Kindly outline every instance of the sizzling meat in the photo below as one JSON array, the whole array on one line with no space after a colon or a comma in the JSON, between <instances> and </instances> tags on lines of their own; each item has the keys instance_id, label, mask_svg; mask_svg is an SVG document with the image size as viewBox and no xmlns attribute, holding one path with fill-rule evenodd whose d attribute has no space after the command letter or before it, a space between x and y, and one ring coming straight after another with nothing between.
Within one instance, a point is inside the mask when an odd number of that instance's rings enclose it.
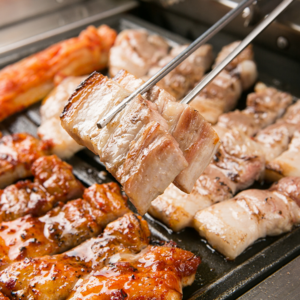
<instances>
[{"instance_id":1,"label":"sizzling meat","mask_svg":"<svg viewBox=\"0 0 300 300\"><path fill-rule=\"evenodd\" d=\"M114 106L131 93L117 83L99 74L95 73L83 83L82 87L72 96L61 117L63 126L73 138L99 155L100 159L123 186L125 191L141 214L145 213L149 207L152 200L162 193L169 184L174 180L176 176L188 166L188 162L191 162L189 167L194 177L199 167L204 169L208 162L204 161L205 166L201 165L204 156L209 158L213 154L218 142L217 136L207 123L195 111L191 111L188 107L180 117L183 121L178 123L176 128L169 134L169 125L159 112L156 104L146 100L142 96L138 96L105 127L102 131L96 127L96 123ZM180 139L185 147L182 152L176 141ZM194 183L190 178L188 183L191 189ZM194 120L191 124L189 120Z\"/></svg>"},{"instance_id":2,"label":"sizzling meat","mask_svg":"<svg viewBox=\"0 0 300 300\"><path fill-rule=\"evenodd\" d=\"M128 212L126 205L126 201L121 194L120 189L115 182L110 184L94 185L86 189L82 199L73 200L62 206L56 207L43 216L38 218L29 215L10 222L2 222L0 229L0 268L2 269L14 262L22 260L26 257L30 258L59 253L63 252L79 244L88 238L98 235L106 224Z\"/></svg>"},{"instance_id":3,"label":"sizzling meat","mask_svg":"<svg viewBox=\"0 0 300 300\"><path fill-rule=\"evenodd\" d=\"M164 222L175 231L180 230L188 226L192 226L193 218L197 211L201 210L217 202L229 199L239 190L246 188L261 177L264 171L265 163L265 159L260 146L240 131L236 130L232 130L227 132L222 139L220 147L215 156L213 161L206 169L196 182L191 193L187 195L180 191L173 185L169 186L165 193L153 201L149 210L150 214Z\"/></svg>"},{"instance_id":4,"label":"sizzling meat","mask_svg":"<svg viewBox=\"0 0 300 300\"><path fill-rule=\"evenodd\" d=\"M81 280L80 278L86 275L93 270L100 269L110 263L110 257L114 255L116 256L125 253L129 255L140 251L147 246L149 242L150 234L147 223L139 217L131 213L129 213L108 225L100 236L90 239L73 249L65 253L56 255L30 259L26 258L19 262L13 264L0 273L0 290L12 299L19 299L23 294L26 299L39 300L62 300L68 297L77 281Z\"/></svg>"},{"instance_id":5,"label":"sizzling meat","mask_svg":"<svg viewBox=\"0 0 300 300\"><path fill-rule=\"evenodd\" d=\"M283 117L274 124L269 126L264 129L259 131L257 135L255 136L255 140L261 145L265 153L267 163L269 163L274 159L287 150L290 142L296 130L300 128L300 120L299 116L300 112L300 101L298 101L289 107Z\"/></svg>"},{"instance_id":6,"label":"sizzling meat","mask_svg":"<svg viewBox=\"0 0 300 300\"><path fill-rule=\"evenodd\" d=\"M213 60L212 45L203 45L188 57L178 66L173 70L166 75L157 85L161 88L168 92L170 95L174 96L176 100L181 100L195 84L201 80L204 74L210 67ZM178 46L173 48L168 55L164 57L158 62L156 66L151 68L147 74L147 78L149 78L156 74L158 71L183 51L184 51L187 45L182 46Z\"/></svg>"},{"instance_id":7,"label":"sizzling meat","mask_svg":"<svg viewBox=\"0 0 300 300\"><path fill-rule=\"evenodd\" d=\"M103 25L97 29L91 25L77 37L56 44L42 51L5 68L0 73L0 104L1 108L0 115L0 121L12 114L22 110L46 96L53 88L55 83L59 82L64 78L68 76L77 76L90 73L106 66L108 61L108 53L116 38L116 32L107 26Z\"/></svg>"},{"instance_id":8,"label":"sizzling meat","mask_svg":"<svg viewBox=\"0 0 300 300\"><path fill-rule=\"evenodd\" d=\"M41 216L54 207L60 202L65 202L82 196L83 190L82 184L76 179L72 173L72 167L55 156L47 156L39 158L35 161L31 169L32 173L35 177L34 182L28 180L19 182L13 185L8 186L4 190L0 190L0 222L14 220L20 217L30 214L34 216Z\"/></svg>"},{"instance_id":9,"label":"sizzling meat","mask_svg":"<svg viewBox=\"0 0 300 300\"><path fill-rule=\"evenodd\" d=\"M257 76L256 64L253 60L253 53L252 46L250 45L229 64L211 83L206 86L204 90L199 93L191 103L190 105L199 111L210 123L215 124L222 113L232 110L235 106L243 90L245 90L252 86L256 80ZM235 42L223 48L216 59L216 64L222 60L237 46L239 42Z\"/></svg>"},{"instance_id":10,"label":"sizzling meat","mask_svg":"<svg viewBox=\"0 0 300 300\"><path fill-rule=\"evenodd\" d=\"M61 158L69 158L75 153L83 148L83 147L74 141L66 131L62 128L60 120L60 115L64 108L68 100L76 88L86 77L69 77L63 80L46 98L43 102L40 110L41 116L41 125L38 129L38 134L41 139L49 142L52 146L52 153L56 154Z\"/></svg>"},{"instance_id":11,"label":"sizzling meat","mask_svg":"<svg viewBox=\"0 0 300 300\"><path fill-rule=\"evenodd\" d=\"M8 185L12 183L18 179L26 178L32 175L31 171L31 167L33 163L36 159L40 157L48 154L51 146L47 143L41 142L32 136L26 133L19 133L7 136L3 136L0 140L0 188L3 188Z\"/></svg>"},{"instance_id":12,"label":"sizzling meat","mask_svg":"<svg viewBox=\"0 0 300 300\"><path fill-rule=\"evenodd\" d=\"M150 68L158 62L163 57L167 55L169 47L166 41L161 37L157 35L149 35L147 31L143 30L137 30L134 29L130 30L123 30L117 37L114 45L111 49L109 57L109 72L111 77L115 76L120 70L124 69L129 72L138 77L146 75Z\"/></svg>"},{"instance_id":13,"label":"sizzling meat","mask_svg":"<svg viewBox=\"0 0 300 300\"><path fill-rule=\"evenodd\" d=\"M166 121L168 125L168 130L179 144L179 147L182 151L185 158L190 165L178 175L174 182L182 191L190 193L196 180L204 170L214 154L219 145L217 136L210 124L203 119L201 115L188 105L186 105L176 102L172 96L162 89L156 86L143 95L144 98L156 104L159 112ZM127 90L131 92L144 83L141 79L137 79L132 75L127 72L123 71L118 73L114 80Z\"/></svg>"},{"instance_id":14,"label":"sizzling meat","mask_svg":"<svg viewBox=\"0 0 300 300\"><path fill-rule=\"evenodd\" d=\"M300 208L297 204L299 201L299 192L300 178L291 177L283 179L284 182L278 184L267 190L247 190L240 193L230 200L224 201L207 208L197 213L194 220L194 226L201 236L205 237L211 245L229 259L234 259L239 255L250 245L255 241L268 235L278 235L292 229L293 225L300 223Z\"/></svg>"},{"instance_id":15,"label":"sizzling meat","mask_svg":"<svg viewBox=\"0 0 300 300\"><path fill-rule=\"evenodd\" d=\"M237 128L244 132L249 136L253 136L261 129L275 122L275 120L282 116L286 109L292 102L292 96L287 93L281 92L274 88L268 87L261 83L258 83L255 87L255 93L248 94L247 101L247 108L241 111L238 110L221 115L216 126L216 130L220 135L225 130Z\"/></svg>"},{"instance_id":16,"label":"sizzling meat","mask_svg":"<svg viewBox=\"0 0 300 300\"><path fill-rule=\"evenodd\" d=\"M101 299L118 299L122 298L135 299L182 299L182 287L192 284L198 266L201 260L190 252L167 245L167 246L156 247L150 246L137 255L120 255L114 263L113 258L111 263L99 271L95 271L82 280L79 281L68 299L71 300L88 299L92 300Z\"/></svg>"},{"instance_id":17,"label":"sizzling meat","mask_svg":"<svg viewBox=\"0 0 300 300\"><path fill-rule=\"evenodd\" d=\"M283 177L290 176L300 176L300 170L299 166L300 156L300 129L298 125L298 129L295 131L287 150L267 164L266 169L266 178L271 181L276 181Z\"/></svg>"}]
</instances>

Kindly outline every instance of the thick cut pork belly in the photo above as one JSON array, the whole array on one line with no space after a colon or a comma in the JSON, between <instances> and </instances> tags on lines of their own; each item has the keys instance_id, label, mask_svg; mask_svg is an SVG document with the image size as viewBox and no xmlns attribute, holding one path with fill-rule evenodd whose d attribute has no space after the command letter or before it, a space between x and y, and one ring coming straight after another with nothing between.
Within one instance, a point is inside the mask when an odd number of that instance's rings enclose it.
<instances>
[{"instance_id":1,"label":"thick cut pork belly","mask_svg":"<svg viewBox=\"0 0 300 300\"><path fill-rule=\"evenodd\" d=\"M73 200L62 206L56 207L43 216L38 218L29 215L10 222L2 222L0 229L0 268L2 269L14 262L22 260L26 257L30 258L59 253L63 252L81 243L88 238L98 235L109 222L123 215L129 211L126 205L126 200L121 194L120 188L114 183L100 185L94 185L85 191L82 199Z\"/></svg>"},{"instance_id":2,"label":"thick cut pork belly","mask_svg":"<svg viewBox=\"0 0 300 300\"><path fill-rule=\"evenodd\" d=\"M0 116L0 121L12 114L22 110L45 97L54 87L54 84L59 82L64 78L68 76L77 76L87 74L100 69L106 66L108 61L108 53L116 38L116 32L104 24L97 29L91 25L77 37L56 44L42 51L5 68L0 71L0 103L1 107Z\"/></svg>"},{"instance_id":3,"label":"thick cut pork belly","mask_svg":"<svg viewBox=\"0 0 300 300\"><path fill-rule=\"evenodd\" d=\"M167 123L157 110L156 105L139 95L132 101L103 129L98 129L96 124L113 107L131 93L124 89L120 85L98 73L94 73L74 93L67 104L61 117L62 125L77 142L86 146L98 155L107 168L123 186L126 193L141 214L145 213L148 209L152 200L162 193L165 189L188 164L175 139L168 132L168 127Z\"/></svg>"},{"instance_id":4,"label":"thick cut pork belly","mask_svg":"<svg viewBox=\"0 0 300 300\"><path fill-rule=\"evenodd\" d=\"M169 50L169 45L163 38L157 35L151 35L145 30L128 29L121 32L117 37L114 45L111 49L109 56L109 72L112 77L116 75L119 71L123 69L138 77L141 77L147 74L150 68L158 62L162 57L166 56Z\"/></svg>"},{"instance_id":5,"label":"thick cut pork belly","mask_svg":"<svg viewBox=\"0 0 300 300\"><path fill-rule=\"evenodd\" d=\"M237 110L221 115L215 128L220 135L225 131L229 129L237 128L244 132L249 136L253 136L261 129L273 123L282 116L287 108L292 102L292 96L287 93L279 91L275 88L269 87L259 82L255 87L255 92L248 95L247 100L247 108L241 111Z\"/></svg>"},{"instance_id":6,"label":"thick cut pork belly","mask_svg":"<svg viewBox=\"0 0 300 300\"><path fill-rule=\"evenodd\" d=\"M163 79L158 82L158 86L166 91L171 95L177 100L181 100L195 84L200 81L205 73L210 67L213 60L212 45L204 45L200 47L173 70L166 75ZM187 44L182 46L178 46L173 48L168 55L163 58L158 62L156 66L150 69L147 75L147 79L151 77L178 55L187 48Z\"/></svg>"},{"instance_id":7,"label":"thick cut pork belly","mask_svg":"<svg viewBox=\"0 0 300 300\"><path fill-rule=\"evenodd\" d=\"M232 110L235 106L242 93L242 90L246 90L254 84L257 78L257 71L255 62L253 60L253 53L252 46L250 45L236 57L234 61L229 64L225 69L194 98L190 105L199 111L208 122L214 124L218 121L218 117L223 113ZM240 42L235 42L227 46L223 47L216 60L216 64L222 61Z\"/></svg>"},{"instance_id":8,"label":"thick cut pork belly","mask_svg":"<svg viewBox=\"0 0 300 300\"><path fill-rule=\"evenodd\" d=\"M76 88L86 77L82 76L80 77L69 77L63 80L46 98L43 102L40 110L41 118L41 124L38 130L38 134L40 138L44 141L48 141L52 146L51 152L55 154L62 158L69 158L75 153L84 147L74 141L66 131L62 128L60 120L60 115L64 108L68 100Z\"/></svg>"},{"instance_id":9,"label":"thick cut pork belly","mask_svg":"<svg viewBox=\"0 0 300 300\"><path fill-rule=\"evenodd\" d=\"M128 213L115 221L108 224L104 231L100 236L90 239L73 249L61 254L30 259L27 258L19 262L14 263L0 273L0 291L9 296L22 297L21 295L27 299L46 300L62 300L68 297L76 283L82 277L87 275L93 270L100 269L110 263L110 257L124 254L128 255L137 253L148 246L150 238L150 232L147 223L139 217L132 213ZM13 285L8 283L14 281Z\"/></svg>"},{"instance_id":10,"label":"thick cut pork belly","mask_svg":"<svg viewBox=\"0 0 300 300\"><path fill-rule=\"evenodd\" d=\"M165 246L149 246L139 254L127 256L121 254L119 258L100 270L95 271L82 280L78 282L70 296L66 299L73 300L77 300L86 298L91 300L102 299L108 300L117 298L140 299L182 299L182 288L193 283L195 275L200 259L190 252L167 245Z\"/></svg>"},{"instance_id":11,"label":"thick cut pork belly","mask_svg":"<svg viewBox=\"0 0 300 300\"><path fill-rule=\"evenodd\" d=\"M48 142L42 142L30 135L26 133L18 133L0 138L0 188L3 188L8 185L19 179L28 177L32 175L31 170L32 165L34 161L40 157L48 154L51 147Z\"/></svg>"},{"instance_id":12,"label":"thick cut pork belly","mask_svg":"<svg viewBox=\"0 0 300 300\"><path fill-rule=\"evenodd\" d=\"M149 210L150 214L164 222L176 232L186 227L192 226L193 218L197 212L215 203L229 199L238 191L251 185L256 180L260 179L264 173L265 163L265 159L260 146L243 133L237 130L233 130L227 132L221 141L221 145L215 156L213 161L205 170L196 182L191 193L187 195L183 193L173 185L169 186L167 190L160 196L152 202Z\"/></svg>"},{"instance_id":13,"label":"thick cut pork belly","mask_svg":"<svg viewBox=\"0 0 300 300\"><path fill-rule=\"evenodd\" d=\"M194 108L202 114L205 119L210 123L215 124L221 114L230 110L234 108L237 101L241 95L242 91L240 80L236 76L232 76L229 72L224 70L199 93L190 104Z\"/></svg>"},{"instance_id":14,"label":"thick cut pork belly","mask_svg":"<svg viewBox=\"0 0 300 300\"><path fill-rule=\"evenodd\" d=\"M300 128L300 101L298 101L289 107L283 117L279 119L275 124L269 126L264 129L259 131L255 136L255 140L261 145L266 157L266 162L269 163L274 159L287 150L295 131Z\"/></svg>"},{"instance_id":15,"label":"thick cut pork belly","mask_svg":"<svg viewBox=\"0 0 300 300\"><path fill-rule=\"evenodd\" d=\"M279 183L280 189L275 186L269 190L248 190L240 193L230 200L224 201L207 208L197 213L194 220L194 226L201 236L205 237L211 245L229 259L234 259L244 251L249 246L258 239L270 235L277 235L291 230L294 224L300 223L300 209L293 197L295 194L295 189L299 189L299 178L285 178L285 185ZM290 184L286 184L288 180Z\"/></svg>"},{"instance_id":16,"label":"thick cut pork belly","mask_svg":"<svg viewBox=\"0 0 300 300\"><path fill-rule=\"evenodd\" d=\"M115 105L131 93L116 82L112 81L99 74L94 74L83 83L83 84L71 98L62 115L62 124L72 137L99 155L100 159L123 186L125 191L142 215L149 208L150 202L163 192L173 180L182 190L190 191L194 183L208 163L218 145L218 137L211 127L198 113L186 106L177 110L182 112L179 116L172 118L179 120L172 128L170 118L167 122L164 114L160 111L163 105L159 106L141 96L137 97L104 128L100 130L96 127L96 123ZM168 104L173 101L164 101ZM162 102L162 98L157 100Z\"/></svg>"},{"instance_id":17,"label":"thick cut pork belly","mask_svg":"<svg viewBox=\"0 0 300 300\"><path fill-rule=\"evenodd\" d=\"M292 139L287 150L282 153L282 154L271 161L267 164L266 169L266 179L270 181L274 181L278 180L283 177L290 176L300 176L300 169L299 165L300 159L300 130L299 125L297 131L295 131Z\"/></svg>"},{"instance_id":18,"label":"thick cut pork belly","mask_svg":"<svg viewBox=\"0 0 300 300\"><path fill-rule=\"evenodd\" d=\"M39 158L33 164L31 170L34 177L34 183L28 180L24 181L20 181L13 185L8 186L4 190L0 190L0 222L14 220L23 216L30 214L34 216L41 216L50 210L61 202L65 202L69 200L81 197L84 189L82 185L74 176L72 172L72 167L66 163L62 161L57 157L53 155Z\"/></svg>"},{"instance_id":19,"label":"thick cut pork belly","mask_svg":"<svg viewBox=\"0 0 300 300\"><path fill-rule=\"evenodd\" d=\"M219 145L219 140L211 125L196 111L188 105L186 105L176 102L172 96L162 89L156 86L143 95L144 98L155 103L160 114L166 121L168 126L168 130L178 143L181 150L185 158L190 165L178 175L173 183L183 191L188 193L192 190L194 183L207 166ZM136 79L133 75L123 71L118 73L114 80L127 90L132 92L141 85L144 83L141 79Z\"/></svg>"}]
</instances>

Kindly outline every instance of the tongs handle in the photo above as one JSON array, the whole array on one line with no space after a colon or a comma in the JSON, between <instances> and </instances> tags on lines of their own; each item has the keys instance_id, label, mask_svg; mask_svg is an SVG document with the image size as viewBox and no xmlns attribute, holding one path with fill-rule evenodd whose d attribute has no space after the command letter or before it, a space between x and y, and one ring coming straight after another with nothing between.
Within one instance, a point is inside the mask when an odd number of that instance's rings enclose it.
<instances>
[{"instance_id":1,"label":"tongs handle","mask_svg":"<svg viewBox=\"0 0 300 300\"><path fill-rule=\"evenodd\" d=\"M97 123L98 128L103 128L111 121L113 117L123 109L124 109L127 104L138 95L146 92L177 66L183 61L192 53L205 43L218 32L223 28L241 12L248 6L256 0L244 0L229 12L192 43L183 51L159 71L128 97L123 100L120 104L115 107L104 117Z\"/></svg>"},{"instance_id":2,"label":"tongs handle","mask_svg":"<svg viewBox=\"0 0 300 300\"><path fill-rule=\"evenodd\" d=\"M237 47L206 76L203 79L181 102L181 103L185 104L189 104L197 95L200 91L204 89L206 85L216 77L234 58L250 44L252 40L264 30L286 7L291 4L295 0L284 0L248 35Z\"/></svg>"}]
</instances>

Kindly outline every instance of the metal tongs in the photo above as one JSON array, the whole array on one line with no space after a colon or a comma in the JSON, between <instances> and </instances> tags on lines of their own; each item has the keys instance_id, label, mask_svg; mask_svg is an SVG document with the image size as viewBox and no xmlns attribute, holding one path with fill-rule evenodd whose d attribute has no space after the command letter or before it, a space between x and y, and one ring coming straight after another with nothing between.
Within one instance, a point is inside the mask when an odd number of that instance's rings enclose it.
<instances>
[{"instance_id":1,"label":"metal tongs","mask_svg":"<svg viewBox=\"0 0 300 300\"><path fill-rule=\"evenodd\" d=\"M126 98L97 123L98 128L103 128L112 120L115 115L125 108L126 105L139 94L142 94L146 92L150 89L165 76L183 61L191 54L223 28L241 12L247 7L257 1L255 0L244 0L229 12L198 38L176 57L147 81L139 88ZM187 104L191 102L201 90L221 72L232 60L250 44L252 40L264 30L287 6L291 4L294 0L283 0L270 14L265 17L263 21L241 42L237 48L236 48L205 77L181 102L182 103Z\"/></svg>"}]
</instances>

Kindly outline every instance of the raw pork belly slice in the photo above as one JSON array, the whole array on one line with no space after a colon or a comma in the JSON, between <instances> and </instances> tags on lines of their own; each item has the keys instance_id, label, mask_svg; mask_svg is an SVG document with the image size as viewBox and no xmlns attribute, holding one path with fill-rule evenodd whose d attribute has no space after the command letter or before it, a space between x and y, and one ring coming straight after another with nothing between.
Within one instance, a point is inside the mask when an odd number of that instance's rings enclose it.
<instances>
[{"instance_id":1,"label":"raw pork belly slice","mask_svg":"<svg viewBox=\"0 0 300 300\"><path fill-rule=\"evenodd\" d=\"M193 218L196 212L214 204L214 203L230 199L237 191L249 186L262 177L265 167L265 159L261 147L250 138L243 133L237 130L233 130L227 132L221 141L221 145L215 156L213 161L205 170L196 182L191 193L187 195L183 193L173 185L170 185L165 192L151 203L149 213L166 224L175 231L178 231L193 224Z\"/></svg>"},{"instance_id":2,"label":"raw pork belly slice","mask_svg":"<svg viewBox=\"0 0 300 300\"><path fill-rule=\"evenodd\" d=\"M151 35L145 30L128 29L130 30L125 30L118 34L114 46L111 48L109 56L109 72L111 77L115 76L120 70L124 69L138 77L146 75L150 68L158 62L162 57L166 56L169 50L169 45L163 38L157 35Z\"/></svg>"},{"instance_id":3,"label":"raw pork belly slice","mask_svg":"<svg viewBox=\"0 0 300 300\"><path fill-rule=\"evenodd\" d=\"M76 88L86 77L68 77L61 82L46 98L43 102L40 110L41 116L41 124L38 130L38 134L40 138L44 141L48 141L52 146L51 152L65 159L71 157L75 153L83 148L83 147L74 141L66 131L62 128L60 120L60 116L68 100Z\"/></svg>"},{"instance_id":4,"label":"raw pork belly slice","mask_svg":"<svg viewBox=\"0 0 300 300\"><path fill-rule=\"evenodd\" d=\"M201 236L205 237L211 245L229 259L234 259L256 240L271 235L277 235L291 230L294 224L299 224L300 220L299 193L300 177L289 177L283 179L279 183L268 190L248 190L240 193L230 200L224 201L207 208L197 213L194 220L194 226Z\"/></svg>"},{"instance_id":5,"label":"raw pork belly slice","mask_svg":"<svg viewBox=\"0 0 300 300\"><path fill-rule=\"evenodd\" d=\"M181 150L185 158L190 165L178 175L173 183L183 191L189 193L192 189L195 182L197 180L211 160L219 144L219 140L211 125L196 111L188 105L175 102L175 98L162 89L156 86L155 86L143 95L144 98L156 104L159 112L166 121L168 125L168 130L178 143ZM129 91L132 92L144 83L141 79L137 79L132 75L125 71L120 71L113 80Z\"/></svg>"},{"instance_id":6,"label":"raw pork belly slice","mask_svg":"<svg viewBox=\"0 0 300 300\"><path fill-rule=\"evenodd\" d=\"M17 133L12 135L4 136L0 139L0 188L3 188L8 185L19 179L28 177L32 175L31 170L32 165L34 161L40 157L48 154L51 147L48 142L42 142L35 138L29 134L25 133Z\"/></svg>"},{"instance_id":7,"label":"raw pork belly slice","mask_svg":"<svg viewBox=\"0 0 300 300\"><path fill-rule=\"evenodd\" d=\"M145 213L148 209L152 200L162 193L181 171L186 168L188 164L176 141L168 132L168 124L156 109L156 105L139 95L132 101L103 129L98 129L96 125L99 120L106 115L111 108L119 103L130 93L115 82L95 72L77 89L68 102L61 117L62 125L77 142L86 146L98 155L107 168L123 186L126 193L141 214Z\"/></svg>"}]
</instances>

